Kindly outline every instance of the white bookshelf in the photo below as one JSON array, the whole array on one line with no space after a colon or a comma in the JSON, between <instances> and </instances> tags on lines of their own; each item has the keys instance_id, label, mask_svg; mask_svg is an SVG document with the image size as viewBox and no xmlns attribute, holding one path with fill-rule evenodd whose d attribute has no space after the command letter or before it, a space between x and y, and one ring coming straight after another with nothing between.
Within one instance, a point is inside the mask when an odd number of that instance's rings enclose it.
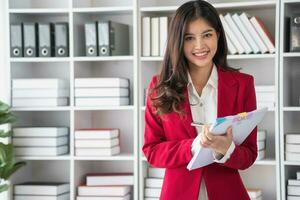
<instances>
[{"instance_id":1,"label":"white bookshelf","mask_svg":"<svg viewBox=\"0 0 300 200\"><path fill-rule=\"evenodd\" d=\"M67 0L7 0L7 25L6 30L9 30L9 23L25 21L38 22L49 22L64 21L69 22L69 57L63 58L9 58L9 33L7 32L6 48L8 64L8 73L9 81L13 78L63 78L68 80L70 88L69 105L64 107L12 108L19 117L18 125L65 126L70 127L70 152L66 155L54 157L34 157L22 156L17 159L25 160L28 164L11 178L12 184L27 181L59 181L70 182L71 200L75 200L77 193L77 188L83 181L84 175L89 172L133 172L135 178L132 195L134 200L144 199L144 179L147 175L147 169L149 165L141 150L143 142L144 121L144 90L148 85L150 79L158 70L163 57L143 57L141 53L141 16L171 16L175 11L186 0L167 0L163 1L155 0ZM251 15L259 16L264 22L275 38L276 54L238 55L228 55L229 64L234 67L242 67L242 71L254 75L256 85L276 85L276 107L268 112L266 117L259 127L267 130L267 144L266 159L258 161L249 169L240 172L246 187L261 188L263 192L263 199L286 199L286 180L295 176L295 171L300 170L300 162L289 162L284 160L284 131L299 131L300 107L296 103L296 97L300 95L299 89L290 89L300 83L288 76L295 70L295 75L300 74L297 64L300 60L300 53L292 53L284 51L284 16L288 15L290 10L295 10L300 7L300 0L261 0L253 1L245 0L224 2L220 0L211 1L220 13L245 11ZM81 77L99 77L120 76L130 79L130 106L80 107L74 105L74 79ZM107 57L85 57L83 23L99 19L109 19L128 24L130 28L130 55ZM117 127L121 129L121 154L110 157L79 157L74 155L74 130L78 128L94 128L96 127L104 128L111 127Z\"/></svg>"},{"instance_id":2,"label":"white bookshelf","mask_svg":"<svg viewBox=\"0 0 300 200\"><path fill-rule=\"evenodd\" d=\"M300 120L300 107L299 103L300 93L296 87L299 87L300 81L300 69L298 66L300 59L300 52L289 52L288 48L287 37L287 32L285 31L288 26L287 22L285 20L286 17L290 17L292 14L299 13L300 4L300 0L282 0L280 8L280 25L281 23L280 32L280 61L279 65L280 93L280 138L280 157L281 179L281 187L282 193L280 198L284 200L287 199L287 179L296 179L296 172L300 170L300 162L294 161L287 161L285 157L285 134L289 132L294 131L300 133L299 118Z\"/></svg>"}]
</instances>

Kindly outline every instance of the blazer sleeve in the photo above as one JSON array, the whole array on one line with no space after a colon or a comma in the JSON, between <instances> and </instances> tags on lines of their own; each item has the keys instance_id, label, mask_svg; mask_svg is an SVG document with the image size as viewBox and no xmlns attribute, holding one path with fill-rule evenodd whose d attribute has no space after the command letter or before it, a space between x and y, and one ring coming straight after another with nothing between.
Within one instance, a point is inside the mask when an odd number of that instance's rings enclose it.
<instances>
[{"instance_id":1,"label":"blazer sleeve","mask_svg":"<svg viewBox=\"0 0 300 200\"><path fill-rule=\"evenodd\" d=\"M145 122L144 143L142 149L148 161L152 166L162 168L176 168L186 166L192 157L191 146L193 139L174 140L170 141L167 140L165 134L163 126L163 119L156 113L151 101L150 95L147 95L145 115ZM156 82L156 78L152 78L149 89L151 89L155 86ZM174 130L174 134L176 134L176 130Z\"/></svg>"},{"instance_id":2,"label":"blazer sleeve","mask_svg":"<svg viewBox=\"0 0 300 200\"><path fill-rule=\"evenodd\" d=\"M257 157L257 127L255 127L255 128L241 145L236 145L236 146L233 152L230 157L223 165L228 167L231 168L242 170L249 168L255 161ZM247 86L245 98L245 107L244 107L246 112L252 111L256 109L256 100L254 84L254 80L252 76L249 79Z\"/></svg>"}]
</instances>

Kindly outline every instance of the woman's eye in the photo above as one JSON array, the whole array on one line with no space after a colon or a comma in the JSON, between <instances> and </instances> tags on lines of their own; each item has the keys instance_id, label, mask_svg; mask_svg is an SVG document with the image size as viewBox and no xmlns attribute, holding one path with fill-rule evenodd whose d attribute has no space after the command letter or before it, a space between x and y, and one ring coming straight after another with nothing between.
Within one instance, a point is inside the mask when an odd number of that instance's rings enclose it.
<instances>
[{"instance_id":1,"label":"woman's eye","mask_svg":"<svg viewBox=\"0 0 300 200\"><path fill-rule=\"evenodd\" d=\"M204 38L208 38L212 36L212 34L210 33L208 33L203 36Z\"/></svg>"},{"instance_id":2,"label":"woman's eye","mask_svg":"<svg viewBox=\"0 0 300 200\"><path fill-rule=\"evenodd\" d=\"M191 37L187 37L184 39L188 41L194 39Z\"/></svg>"}]
</instances>

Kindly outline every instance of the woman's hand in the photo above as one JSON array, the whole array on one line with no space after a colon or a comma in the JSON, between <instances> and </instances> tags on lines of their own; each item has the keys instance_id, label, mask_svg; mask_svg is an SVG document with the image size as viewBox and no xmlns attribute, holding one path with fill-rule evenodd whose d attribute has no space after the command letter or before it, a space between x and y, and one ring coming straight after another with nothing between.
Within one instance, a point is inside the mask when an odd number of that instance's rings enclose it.
<instances>
[{"instance_id":1,"label":"woman's hand","mask_svg":"<svg viewBox=\"0 0 300 200\"><path fill-rule=\"evenodd\" d=\"M223 155L225 155L227 151L232 143L233 139L232 131L232 127L229 127L224 135L213 135L213 134L209 132L209 125L204 125L202 130L200 144L203 147L207 148L211 148L214 152L219 153Z\"/></svg>"}]
</instances>

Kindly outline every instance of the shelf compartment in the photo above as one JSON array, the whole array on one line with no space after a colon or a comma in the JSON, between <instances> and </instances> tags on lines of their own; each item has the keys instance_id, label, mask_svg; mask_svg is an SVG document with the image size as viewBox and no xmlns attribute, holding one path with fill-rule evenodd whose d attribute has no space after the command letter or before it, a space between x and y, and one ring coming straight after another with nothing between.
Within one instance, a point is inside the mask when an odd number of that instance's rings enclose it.
<instances>
[{"instance_id":1,"label":"shelf compartment","mask_svg":"<svg viewBox=\"0 0 300 200\"><path fill-rule=\"evenodd\" d=\"M44 1L36 0L21 0L23 1L15 0L10 0L9 3L9 8L12 9L32 9L34 8L51 10L52 9L57 9L68 8L69 6L69 0L42 0Z\"/></svg>"},{"instance_id":2,"label":"shelf compartment","mask_svg":"<svg viewBox=\"0 0 300 200\"><path fill-rule=\"evenodd\" d=\"M102 7L100 8L112 7L121 8L126 7L133 6L133 1L131 0L124 0L120 1L116 0L100 0L102 1L96 0L73 0L73 7L76 8L95 8Z\"/></svg>"}]
</instances>

